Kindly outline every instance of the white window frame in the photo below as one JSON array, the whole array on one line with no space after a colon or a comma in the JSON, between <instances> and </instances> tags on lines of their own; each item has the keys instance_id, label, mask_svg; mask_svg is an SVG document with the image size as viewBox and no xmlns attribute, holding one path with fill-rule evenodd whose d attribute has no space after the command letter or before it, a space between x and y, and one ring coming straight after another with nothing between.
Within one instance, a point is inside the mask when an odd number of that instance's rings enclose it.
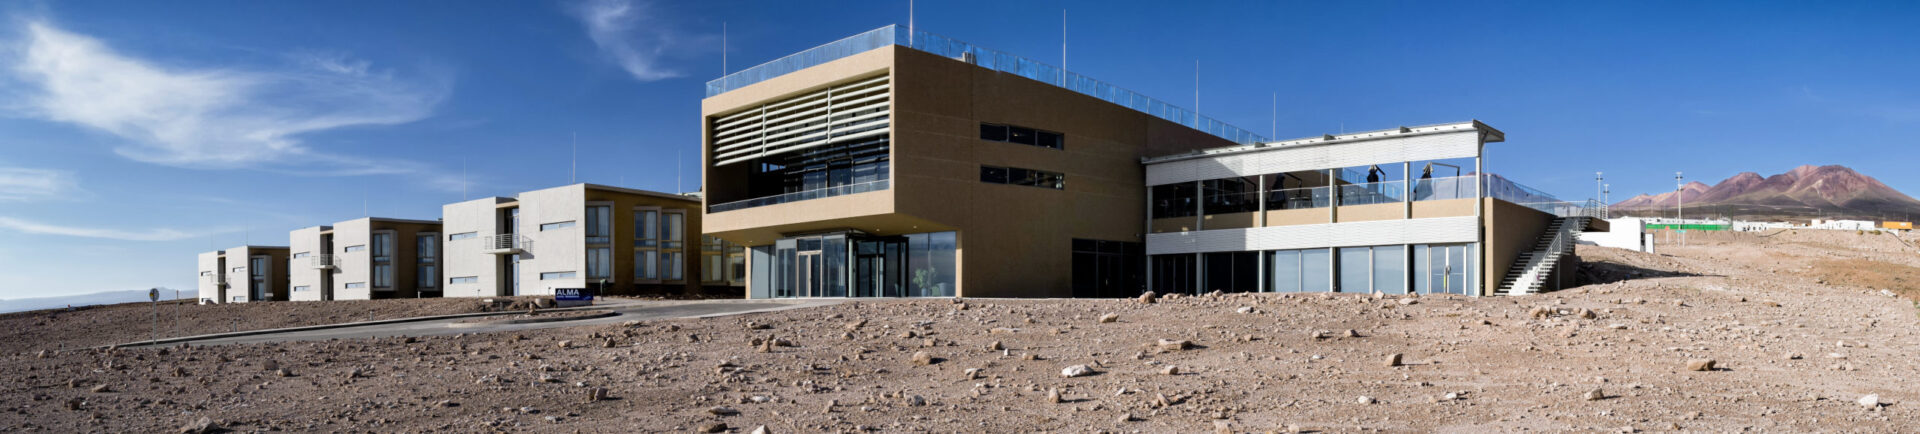
<instances>
[{"instance_id":1,"label":"white window frame","mask_svg":"<svg viewBox=\"0 0 1920 434\"><path fill-rule=\"evenodd\" d=\"M558 230L576 227L576 221L572 220L568 220L564 221L545 223L539 225L539 231L546 231Z\"/></svg>"}]
</instances>

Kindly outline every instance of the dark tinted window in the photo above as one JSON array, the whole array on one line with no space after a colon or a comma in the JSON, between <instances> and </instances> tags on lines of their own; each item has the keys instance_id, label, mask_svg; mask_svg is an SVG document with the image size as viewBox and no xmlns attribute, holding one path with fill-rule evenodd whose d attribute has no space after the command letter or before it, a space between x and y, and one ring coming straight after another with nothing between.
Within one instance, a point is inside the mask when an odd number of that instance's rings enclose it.
<instances>
[{"instance_id":1,"label":"dark tinted window","mask_svg":"<svg viewBox=\"0 0 1920 434\"><path fill-rule=\"evenodd\" d=\"M1000 141L1007 141L1008 131L1008 127L1004 125L981 124L981 139L985 140Z\"/></svg>"},{"instance_id":2,"label":"dark tinted window","mask_svg":"<svg viewBox=\"0 0 1920 434\"><path fill-rule=\"evenodd\" d=\"M1058 133L1043 131L1036 132L1036 145L1054 149L1064 149L1064 137Z\"/></svg>"},{"instance_id":3,"label":"dark tinted window","mask_svg":"<svg viewBox=\"0 0 1920 434\"><path fill-rule=\"evenodd\" d=\"M986 183L1003 184L1007 183L1007 168L988 166L981 166L981 181Z\"/></svg>"},{"instance_id":4,"label":"dark tinted window","mask_svg":"<svg viewBox=\"0 0 1920 434\"><path fill-rule=\"evenodd\" d=\"M1035 185L1032 177L1035 173L1027 169L1017 168L1008 168L1008 184L1027 186Z\"/></svg>"},{"instance_id":5,"label":"dark tinted window","mask_svg":"<svg viewBox=\"0 0 1920 434\"><path fill-rule=\"evenodd\" d=\"M1032 128L1016 127L1008 127L1008 137L1007 141L1014 143L1032 145L1036 144L1035 139L1035 132Z\"/></svg>"}]
</instances>

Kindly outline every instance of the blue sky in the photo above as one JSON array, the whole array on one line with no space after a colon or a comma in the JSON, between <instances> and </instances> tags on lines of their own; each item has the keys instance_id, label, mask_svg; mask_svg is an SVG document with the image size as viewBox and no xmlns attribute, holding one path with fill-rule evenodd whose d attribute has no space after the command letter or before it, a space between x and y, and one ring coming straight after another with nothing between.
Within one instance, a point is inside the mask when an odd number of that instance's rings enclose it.
<instances>
[{"instance_id":1,"label":"blue sky","mask_svg":"<svg viewBox=\"0 0 1920 434\"><path fill-rule=\"evenodd\" d=\"M723 74L722 26L727 27L724 63L733 71L872 28L908 22L908 2L589 1L546 2L133 2L13 3L0 8L0 299L164 286L192 289L194 253L248 243L285 245L288 230L372 215L432 219L444 203L568 183L571 139L578 134L579 180L663 191L697 189L698 105L704 82ZM1920 7L1913 3L1412 2L926 1L914 4L917 28L1054 64L1060 61L1064 9L1068 69L1183 106L1194 101L1194 63L1200 62L1200 111L1261 134L1277 129L1279 138L1477 119L1508 132L1509 142L1489 146L1489 170L1573 200L1593 196L1593 171L1606 171L1616 198L1671 189L1674 170L1710 184L1744 170L1775 174L1801 164L1845 164L1903 190L1920 191L1909 139L1920 122L1920 94L1913 83L1920 61Z\"/></svg>"}]
</instances>

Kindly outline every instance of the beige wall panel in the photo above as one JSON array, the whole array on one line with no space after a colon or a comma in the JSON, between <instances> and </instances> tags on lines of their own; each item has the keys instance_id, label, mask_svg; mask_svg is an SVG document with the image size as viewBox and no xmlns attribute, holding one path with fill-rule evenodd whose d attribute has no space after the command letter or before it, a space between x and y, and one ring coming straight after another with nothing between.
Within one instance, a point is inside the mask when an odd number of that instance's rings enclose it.
<instances>
[{"instance_id":1,"label":"beige wall panel","mask_svg":"<svg viewBox=\"0 0 1920 434\"><path fill-rule=\"evenodd\" d=\"M1412 214L1413 218L1453 217L1474 215L1473 205L1476 199L1459 199L1420 201L1412 202Z\"/></svg>"},{"instance_id":2,"label":"beige wall panel","mask_svg":"<svg viewBox=\"0 0 1920 434\"><path fill-rule=\"evenodd\" d=\"M1325 208L1311 208L1309 209L1295 209L1266 211L1267 215L1266 226L1282 226L1316 224L1323 224L1330 223L1329 211Z\"/></svg>"},{"instance_id":3,"label":"beige wall panel","mask_svg":"<svg viewBox=\"0 0 1920 434\"><path fill-rule=\"evenodd\" d=\"M1483 276L1483 295L1491 295L1498 287L1504 277L1520 254L1531 249L1541 235L1551 224L1555 216L1527 207L1495 199L1485 199L1486 240Z\"/></svg>"},{"instance_id":4,"label":"beige wall panel","mask_svg":"<svg viewBox=\"0 0 1920 434\"><path fill-rule=\"evenodd\" d=\"M1211 215L1204 216L1201 226L1206 229L1224 229L1247 228L1255 227L1257 213L1251 212L1235 213Z\"/></svg>"},{"instance_id":5,"label":"beige wall panel","mask_svg":"<svg viewBox=\"0 0 1920 434\"><path fill-rule=\"evenodd\" d=\"M1337 222L1350 222L1404 219L1406 211L1402 203L1387 203L1385 204L1378 204L1343 206L1337 207L1336 214Z\"/></svg>"}]
</instances>

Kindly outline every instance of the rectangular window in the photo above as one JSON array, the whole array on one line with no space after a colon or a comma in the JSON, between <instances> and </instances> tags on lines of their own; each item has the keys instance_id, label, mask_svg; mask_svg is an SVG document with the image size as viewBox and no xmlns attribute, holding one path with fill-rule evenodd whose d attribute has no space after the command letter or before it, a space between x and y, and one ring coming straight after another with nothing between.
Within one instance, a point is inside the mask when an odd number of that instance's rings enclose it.
<instances>
[{"instance_id":1,"label":"rectangular window","mask_svg":"<svg viewBox=\"0 0 1920 434\"><path fill-rule=\"evenodd\" d=\"M1372 283L1374 292L1386 294L1405 294L1407 289L1405 285L1406 267L1406 249L1402 246L1379 246L1372 248L1373 257L1372 270Z\"/></svg>"},{"instance_id":2,"label":"rectangular window","mask_svg":"<svg viewBox=\"0 0 1920 434\"><path fill-rule=\"evenodd\" d=\"M372 279L374 288L388 288L392 287L392 266L389 264L375 264L372 268Z\"/></svg>"},{"instance_id":3,"label":"rectangular window","mask_svg":"<svg viewBox=\"0 0 1920 434\"><path fill-rule=\"evenodd\" d=\"M417 282L419 287L428 288L436 287L438 281L437 274L437 266L433 265L419 265L417 272Z\"/></svg>"},{"instance_id":4,"label":"rectangular window","mask_svg":"<svg viewBox=\"0 0 1920 434\"><path fill-rule=\"evenodd\" d=\"M544 231L555 230L574 227L576 222L572 221L564 221L562 222L548 223L539 225L540 231Z\"/></svg>"},{"instance_id":5,"label":"rectangular window","mask_svg":"<svg viewBox=\"0 0 1920 434\"><path fill-rule=\"evenodd\" d=\"M416 236L416 255L420 262L435 262L438 255L437 249L438 243L438 237L433 234L421 234Z\"/></svg>"},{"instance_id":6,"label":"rectangular window","mask_svg":"<svg viewBox=\"0 0 1920 434\"><path fill-rule=\"evenodd\" d=\"M1008 131L1008 142L1022 144L1031 145L1035 144L1035 130L1029 128L1013 126L1009 126Z\"/></svg>"},{"instance_id":7,"label":"rectangular window","mask_svg":"<svg viewBox=\"0 0 1920 434\"><path fill-rule=\"evenodd\" d=\"M1064 149L1064 136L1059 133L1044 131L1038 131L1036 134L1036 146L1044 147L1054 149Z\"/></svg>"},{"instance_id":8,"label":"rectangular window","mask_svg":"<svg viewBox=\"0 0 1920 434\"><path fill-rule=\"evenodd\" d=\"M1059 190L1064 190L1064 174L1056 172L1028 169L991 166L982 165L981 170L981 182L986 183L1015 185L1048 188Z\"/></svg>"},{"instance_id":9,"label":"rectangular window","mask_svg":"<svg viewBox=\"0 0 1920 434\"><path fill-rule=\"evenodd\" d=\"M1166 218L1192 217L1197 215L1198 189L1194 183L1184 182L1154 186L1150 188L1152 213L1152 218L1158 219Z\"/></svg>"},{"instance_id":10,"label":"rectangular window","mask_svg":"<svg viewBox=\"0 0 1920 434\"><path fill-rule=\"evenodd\" d=\"M1369 247L1344 247L1338 249L1338 272L1338 292L1351 293L1366 293L1371 292L1371 252Z\"/></svg>"},{"instance_id":11,"label":"rectangular window","mask_svg":"<svg viewBox=\"0 0 1920 434\"><path fill-rule=\"evenodd\" d=\"M454 277L449 279L449 284L466 284L477 283L477 276L466 276L464 277Z\"/></svg>"},{"instance_id":12,"label":"rectangular window","mask_svg":"<svg viewBox=\"0 0 1920 434\"><path fill-rule=\"evenodd\" d=\"M343 249L343 251L348 253L366 251L366 245L354 245L352 246L348 246Z\"/></svg>"},{"instance_id":13,"label":"rectangular window","mask_svg":"<svg viewBox=\"0 0 1920 434\"><path fill-rule=\"evenodd\" d=\"M372 248L372 255L375 261L389 261L393 253L393 247L392 242L393 234L389 232L385 233L376 233L372 234L371 242Z\"/></svg>"},{"instance_id":14,"label":"rectangular window","mask_svg":"<svg viewBox=\"0 0 1920 434\"><path fill-rule=\"evenodd\" d=\"M1003 142L1008 140L1008 127L1004 125L986 124L980 124L981 132L981 139L986 140Z\"/></svg>"},{"instance_id":15,"label":"rectangular window","mask_svg":"<svg viewBox=\"0 0 1920 434\"><path fill-rule=\"evenodd\" d=\"M305 292L311 290L310 286L306 286L302 285L303 286L294 286L292 290L295 292Z\"/></svg>"},{"instance_id":16,"label":"rectangular window","mask_svg":"<svg viewBox=\"0 0 1920 434\"><path fill-rule=\"evenodd\" d=\"M586 243L591 244L605 244L610 242L611 236L611 206L589 206L586 210Z\"/></svg>"},{"instance_id":17,"label":"rectangular window","mask_svg":"<svg viewBox=\"0 0 1920 434\"><path fill-rule=\"evenodd\" d=\"M612 263L611 248L603 247L595 247L587 249L586 265L588 277L598 279L611 277L611 267Z\"/></svg>"},{"instance_id":18,"label":"rectangular window","mask_svg":"<svg viewBox=\"0 0 1920 434\"><path fill-rule=\"evenodd\" d=\"M657 226L658 211L654 210L641 210L634 213L635 229L635 243L637 247L652 247L656 245L658 236L656 230Z\"/></svg>"},{"instance_id":19,"label":"rectangular window","mask_svg":"<svg viewBox=\"0 0 1920 434\"><path fill-rule=\"evenodd\" d=\"M201 276L206 277L210 276L214 273L210 271L201 271L200 274Z\"/></svg>"},{"instance_id":20,"label":"rectangular window","mask_svg":"<svg viewBox=\"0 0 1920 434\"><path fill-rule=\"evenodd\" d=\"M477 232L464 232L449 235L448 238L449 241L455 241L473 238L477 237Z\"/></svg>"},{"instance_id":21,"label":"rectangular window","mask_svg":"<svg viewBox=\"0 0 1920 434\"><path fill-rule=\"evenodd\" d=\"M1005 142L1029 145L1053 149L1064 149L1064 134L1060 133L1024 127L981 123L981 140Z\"/></svg>"},{"instance_id":22,"label":"rectangular window","mask_svg":"<svg viewBox=\"0 0 1920 434\"><path fill-rule=\"evenodd\" d=\"M664 228L664 241L671 243L677 243L683 241L684 231L684 213L676 212L670 212L665 215L666 219Z\"/></svg>"},{"instance_id":23,"label":"rectangular window","mask_svg":"<svg viewBox=\"0 0 1920 434\"><path fill-rule=\"evenodd\" d=\"M634 253L634 260L635 278L639 280L658 280L657 269L658 260L656 251L651 249L641 250L637 249Z\"/></svg>"},{"instance_id":24,"label":"rectangular window","mask_svg":"<svg viewBox=\"0 0 1920 434\"><path fill-rule=\"evenodd\" d=\"M347 283L343 285L347 289L364 289L367 285L363 282L356 282L352 283Z\"/></svg>"},{"instance_id":25,"label":"rectangular window","mask_svg":"<svg viewBox=\"0 0 1920 434\"><path fill-rule=\"evenodd\" d=\"M300 252L292 255L291 257L295 259L304 258L309 257L310 253L308 252Z\"/></svg>"},{"instance_id":26,"label":"rectangular window","mask_svg":"<svg viewBox=\"0 0 1920 434\"><path fill-rule=\"evenodd\" d=\"M566 279L576 278L577 276L576 272L544 272L540 274L540 279L543 280Z\"/></svg>"},{"instance_id":27,"label":"rectangular window","mask_svg":"<svg viewBox=\"0 0 1920 434\"><path fill-rule=\"evenodd\" d=\"M661 280L674 281L684 280L684 253L677 251L665 251L661 253L661 263L663 270Z\"/></svg>"}]
</instances>

